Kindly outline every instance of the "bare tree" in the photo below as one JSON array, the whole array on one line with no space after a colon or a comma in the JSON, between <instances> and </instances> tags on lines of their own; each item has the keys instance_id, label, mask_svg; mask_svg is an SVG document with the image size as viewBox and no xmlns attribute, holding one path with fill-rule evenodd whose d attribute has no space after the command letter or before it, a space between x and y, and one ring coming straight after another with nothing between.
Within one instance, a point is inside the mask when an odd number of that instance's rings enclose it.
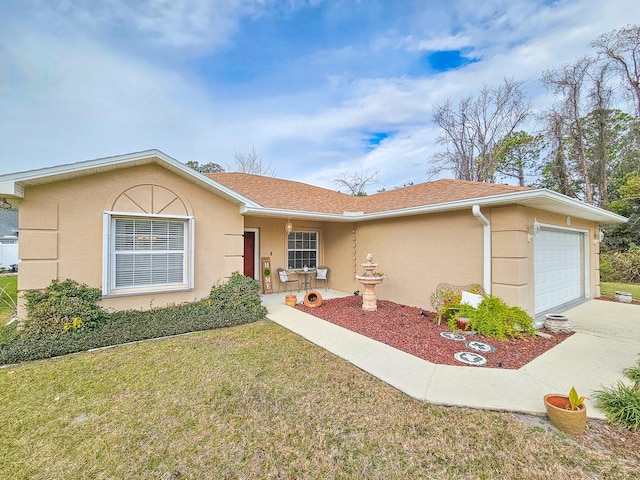
<instances>
[{"instance_id":1,"label":"bare tree","mask_svg":"<svg viewBox=\"0 0 640 480\"><path fill-rule=\"evenodd\" d=\"M457 179L487 182L495 182L496 162L495 154L498 143L512 133L526 119L530 112L530 107L525 98L521 82L505 78L502 84L495 88L483 87L477 98L469 96L460 100L456 108L449 98L441 105L437 105L434 109L433 122L443 130L437 141L445 150L434 155L435 164L431 168L429 174L452 169Z\"/></svg>"},{"instance_id":2,"label":"bare tree","mask_svg":"<svg viewBox=\"0 0 640 480\"><path fill-rule=\"evenodd\" d=\"M225 170L218 164L212 162L200 165L198 161L187 161L185 165L199 172L204 174L209 173L213 173L222 172Z\"/></svg>"},{"instance_id":3,"label":"bare tree","mask_svg":"<svg viewBox=\"0 0 640 480\"><path fill-rule=\"evenodd\" d=\"M549 70L543 73L542 82L548 88L553 89L554 93L560 97L564 117L568 122L570 135L577 157L579 168L584 185L586 203L593 203L592 189L584 141L584 136L581 119L583 115L583 88L590 68L595 60L589 57L583 57L570 64L567 64L556 70Z\"/></svg>"},{"instance_id":4,"label":"bare tree","mask_svg":"<svg viewBox=\"0 0 640 480\"><path fill-rule=\"evenodd\" d=\"M267 164L263 163L262 155L258 154L253 145L250 152L244 153L236 151L234 153L234 164L228 167L229 170L244 173L265 176L276 176L276 171L272 168L271 163Z\"/></svg>"},{"instance_id":5,"label":"bare tree","mask_svg":"<svg viewBox=\"0 0 640 480\"><path fill-rule=\"evenodd\" d=\"M636 115L640 117L640 26L636 25L629 26L604 34L590 44L604 59L608 60L612 68L621 75L624 85L630 92L634 100Z\"/></svg>"},{"instance_id":6,"label":"bare tree","mask_svg":"<svg viewBox=\"0 0 640 480\"><path fill-rule=\"evenodd\" d=\"M610 111L612 91L607 83L608 65L602 63L591 76L592 80L589 96L591 111L587 117L580 120L584 125L586 148L592 173L592 177L597 194L599 206L604 206L608 201L608 186L609 160L608 151L613 140L610 129L612 111Z\"/></svg>"},{"instance_id":7,"label":"bare tree","mask_svg":"<svg viewBox=\"0 0 640 480\"><path fill-rule=\"evenodd\" d=\"M333 183L340 187L345 187L353 196L366 196L367 194L365 188L378 182L379 170L373 173L363 172L363 171L351 173L348 171L344 173L343 178L333 180Z\"/></svg>"}]
</instances>

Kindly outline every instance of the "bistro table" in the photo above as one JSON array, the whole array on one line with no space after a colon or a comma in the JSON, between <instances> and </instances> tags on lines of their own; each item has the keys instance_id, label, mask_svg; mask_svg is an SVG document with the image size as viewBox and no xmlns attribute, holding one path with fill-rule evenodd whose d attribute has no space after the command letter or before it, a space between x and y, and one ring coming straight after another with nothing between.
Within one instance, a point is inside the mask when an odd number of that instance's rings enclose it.
<instances>
[{"instance_id":1,"label":"bistro table","mask_svg":"<svg viewBox=\"0 0 640 480\"><path fill-rule=\"evenodd\" d=\"M306 293L310 288L311 290L311 285L312 275L316 273L316 269L307 269L305 270L304 269L296 271L301 280L301 286L303 286Z\"/></svg>"}]
</instances>

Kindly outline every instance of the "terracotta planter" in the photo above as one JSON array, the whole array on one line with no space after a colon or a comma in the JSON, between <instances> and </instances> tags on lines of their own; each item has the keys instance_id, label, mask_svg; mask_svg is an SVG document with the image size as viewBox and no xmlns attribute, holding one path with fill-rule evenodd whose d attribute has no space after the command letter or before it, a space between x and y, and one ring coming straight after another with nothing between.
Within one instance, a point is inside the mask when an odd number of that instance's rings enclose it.
<instances>
[{"instance_id":1,"label":"terracotta planter","mask_svg":"<svg viewBox=\"0 0 640 480\"><path fill-rule=\"evenodd\" d=\"M316 291L310 291L305 295L304 300L304 302L305 306L310 307L317 307L321 305L322 303L322 296Z\"/></svg>"},{"instance_id":2,"label":"terracotta planter","mask_svg":"<svg viewBox=\"0 0 640 480\"><path fill-rule=\"evenodd\" d=\"M296 305L297 301L297 296L295 295L286 295L285 298L285 304L292 307Z\"/></svg>"},{"instance_id":3,"label":"terracotta planter","mask_svg":"<svg viewBox=\"0 0 640 480\"><path fill-rule=\"evenodd\" d=\"M568 396L557 394L549 394L544 397L545 408L550 421L557 428L562 431L571 435L578 435L584 433L587 419L586 412L586 407L583 403L578 410L570 410Z\"/></svg>"},{"instance_id":4,"label":"terracotta planter","mask_svg":"<svg viewBox=\"0 0 640 480\"><path fill-rule=\"evenodd\" d=\"M457 326L459 329L464 331L467 330L468 326L469 319L466 317L458 317L457 319L456 317L456 322Z\"/></svg>"}]
</instances>

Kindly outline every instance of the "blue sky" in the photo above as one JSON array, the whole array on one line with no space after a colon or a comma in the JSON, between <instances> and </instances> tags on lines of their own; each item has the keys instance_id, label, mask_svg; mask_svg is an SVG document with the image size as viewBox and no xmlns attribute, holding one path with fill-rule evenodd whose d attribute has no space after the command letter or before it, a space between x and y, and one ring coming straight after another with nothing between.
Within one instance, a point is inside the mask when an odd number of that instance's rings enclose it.
<instances>
[{"instance_id":1,"label":"blue sky","mask_svg":"<svg viewBox=\"0 0 640 480\"><path fill-rule=\"evenodd\" d=\"M535 111L544 109L552 99L537 83L541 73L587 53L590 40L639 18L638 0L447 0L398 1L246 0L108 0L3 0L0 4L0 174L157 148L178 160L231 164L235 151L248 152L254 147L275 170L278 177L334 188L332 181L348 171L380 172L380 182L369 191L425 181L429 159L439 148L431 118L434 105L478 92L483 85L497 85L505 76L524 81Z\"/></svg>"}]
</instances>

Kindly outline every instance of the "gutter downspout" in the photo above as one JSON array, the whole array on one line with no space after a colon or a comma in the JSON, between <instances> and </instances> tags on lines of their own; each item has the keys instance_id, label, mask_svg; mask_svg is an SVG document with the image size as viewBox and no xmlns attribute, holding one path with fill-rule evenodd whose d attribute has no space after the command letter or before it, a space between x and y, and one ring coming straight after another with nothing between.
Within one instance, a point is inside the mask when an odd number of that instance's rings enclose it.
<instances>
[{"instance_id":1,"label":"gutter downspout","mask_svg":"<svg viewBox=\"0 0 640 480\"><path fill-rule=\"evenodd\" d=\"M491 294L491 249L491 228L489 220L483 215L480 209L480 205L476 204L472 206L472 214L483 224L483 284L486 294Z\"/></svg>"}]
</instances>

